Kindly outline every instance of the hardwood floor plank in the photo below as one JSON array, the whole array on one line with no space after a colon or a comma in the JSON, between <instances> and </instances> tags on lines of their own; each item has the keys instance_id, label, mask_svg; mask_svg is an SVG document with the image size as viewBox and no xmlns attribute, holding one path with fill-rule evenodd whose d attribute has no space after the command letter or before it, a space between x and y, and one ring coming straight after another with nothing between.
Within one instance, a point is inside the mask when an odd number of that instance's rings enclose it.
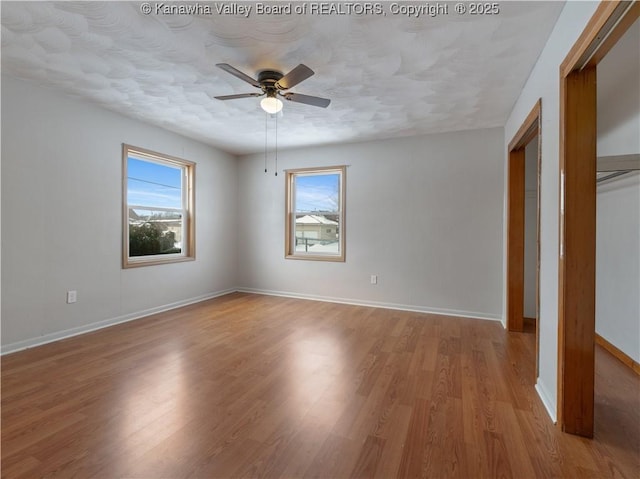
<instances>
[{"instance_id":1,"label":"hardwood floor plank","mask_svg":"<svg viewBox=\"0 0 640 479\"><path fill-rule=\"evenodd\" d=\"M487 456L489 460L489 476L494 477L509 478L514 477L510 465L509 455L505 444L503 435L495 432L485 431L484 434L484 443L487 450Z\"/></svg>"},{"instance_id":2,"label":"hardwood floor plank","mask_svg":"<svg viewBox=\"0 0 640 479\"><path fill-rule=\"evenodd\" d=\"M528 445L520 430L519 430L517 417L514 409L510 403L500 402L496 406L496 414L499 425L499 429L502 433L508 456L508 463L518 465L518 471L511 470L512 475L519 477L536 477L535 471L529 459Z\"/></svg>"},{"instance_id":3,"label":"hardwood floor plank","mask_svg":"<svg viewBox=\"0 0 640 479\"><path fill-rule=\"evenodd\" d=\"M519 477L560 477L637 478L640 467L640 378L598 347L596 351L596 421L593 441L564 434L552 423L533 387L535 335L506 332L498 322L237 293L1 357L1 478L184 478L239 477L290 478Z\"/></svg>"},{"instance_id":4,"label":"hardwood floor plank","mask_svg":"<svg viewBox=\"0 0 640 479\"><path fill-rule=\"evenodd\" d=\"M462 395L462 436L465 443L467 467L479 477L489 477L489 461L486 449L483 445L485 431L492 426L492 422L484 416L478 391L477 370L473 361L474 351L469 351L462 356L462 375L461 379Z\"/></svg>"},{"instance_id":5,"label":"hardwood floor plank","mask_svg":"<svg viewBox=\"0 0 640 479\"><path fill-rule=\"evenodd\" d=\"M273 462L265 469L263 477L273 477L292 478L305 477L305 473L310 467L318 452L329 436L330 434L330 428L325 424L324 420L311 416L307 416L302 422L296 432L291 436L290 441L280 456L274 458Z\"/></svg>"},{"instance_id":6,"label":"hardwood floor plank","mask_svg":"<svg viewBox=\"0 0 640 479\"><path fill-rule=\"evenodd\" d=\"M430 404L428 400L424 399L416 399L414 403L408 430L405 441L405 447L401 459L398 476L400 478L408 478L425 477L423 473L423 455L427 442L427 434L429 422L429 414Z\"/></svg>"},{"instance_id":7,"label":"hardwood floor plank","mask_svg":"<svg viewBox=\"0 0 640 479\"><path fill-rule=\"evenodd\" d=\"M355 443L351 440L334 434L330 434L321 446L312 463L305 472L304 477L312 479L319 478L333 478L348 477L348 473L352 470L358 457L360 445Z\"/></svg>"},{"instance_id":8,"label":"hardwood floor plank","mask_svg":"<svg viewBox=\"0 0 640 479\"><path fill-rule=\"evenodd\" d=\"M563 477L560 464L561 457L555 427L546 421L544 417L540 415L541 411L536 411L535 416L517 409L515 410L519 421L519 427L526 438L535 438L535 441L528 441L528 450L531 464L536 472L536 477Z\"/></svg>"},{"instance_id":9,"label":"hardwood floor plank","mask_svg":"<svg viewBox=\"0 0 640 479\"><path fill-rule=\"evenodd\" d=\"M349 477L366 479L374 477L384 449L386 440L383 438L368 435L361 449L360 454L353 469L349 475Z\"/></svg>"},{"instance_id":10,"label":"hardwood floor plank","mask_svg":"<svg viewBox=\"0 0 640 479\"><path fill-rule=\"evenodd\" d=\"M31 456L25 456L21 457L15 456L11 459L2 461L2 473L3 477L27 478L31 478L35 476L40 463L37 459Z\"/></svg>"},{"instance_id":11,"label":"hardwood floor plank","mask_svg":"<svg viewBox=\"0 0 640 479\"><path fill-rule=\"evenodd\" d=\"M412 413L412 408L404 405L399 405L390 417L389 422L395 426L386 431L386 441L374 474L371 477L379 479L385 479L395 477L399 477L399 470L402 458Z\"/></svg>"}]
</instances>

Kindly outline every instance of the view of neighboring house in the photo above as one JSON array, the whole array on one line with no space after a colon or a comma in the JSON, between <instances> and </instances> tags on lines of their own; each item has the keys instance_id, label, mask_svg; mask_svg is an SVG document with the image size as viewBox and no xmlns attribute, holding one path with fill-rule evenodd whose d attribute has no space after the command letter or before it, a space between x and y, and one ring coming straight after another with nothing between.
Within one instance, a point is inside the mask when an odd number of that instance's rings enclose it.
<instances>
[{"instance_id":1,"label":"view of neighboring house","mask_svg":"<svg viewBox=\"0 0 640 479\"><path fill-rule=\"evenodd\" d=\"M333 244L337 249L338 241L338 222L328 218L323 215L307 214L296 218L296 230L295 234L296 240L296 250L301 251L309 251L311 247L318 245L328 246Z\"/></svg>"},{"instance_id":2,"label":"view of neighboring house","mask_svg":"<svg viewBox=\"0 0 640 479\"><path fill-rule=\"evenodd\" d=\"M332 220L322 215L311 215L309 214L296 218L296 238L304 238L315 239L323 241L334 241L337 239L338 229L338 222Z\"/></svg>"}]
</instances>

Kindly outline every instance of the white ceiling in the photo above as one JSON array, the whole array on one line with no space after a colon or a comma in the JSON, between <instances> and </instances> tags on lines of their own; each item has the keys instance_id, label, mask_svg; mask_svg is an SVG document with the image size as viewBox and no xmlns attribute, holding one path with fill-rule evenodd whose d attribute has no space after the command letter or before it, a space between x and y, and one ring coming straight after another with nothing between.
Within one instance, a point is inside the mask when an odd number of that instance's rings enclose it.
<instances>
[{"instance_id":1,"label":"white ceiling","mask_svg":"<svg viewBox=\"0 0 640 479\"><path fill-rule=\"evenodd\" d=\"M523 2L507 1L499 2L500 14L479 16L456 14L450 2L448 15L414 18L391 14L389 2L384 2L384 15L300 15L260 16L253 13L248 17L215 14L216 3L210 3L213 15L142 15L139 2L2 2L2 72L51 87L123 114L205 142L237 155L263 150L265 143L265 118L257 97L223 102L211 96L259 91L214 66L225 62L254 77L262 69L288 70L303 62L317 73L290 91L333 99L327 109L287 102L278 123L279 148L327 143L346 142L499 126L503 125L564 4L556 1Z\"/></svg>"}]
</instances>

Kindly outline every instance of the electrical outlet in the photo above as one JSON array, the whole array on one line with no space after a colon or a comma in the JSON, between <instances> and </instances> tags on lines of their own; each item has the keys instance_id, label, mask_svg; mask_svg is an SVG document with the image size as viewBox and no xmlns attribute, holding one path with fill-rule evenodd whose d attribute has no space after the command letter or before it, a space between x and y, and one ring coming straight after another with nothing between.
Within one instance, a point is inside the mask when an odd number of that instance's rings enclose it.
<instances>
[{"instance_id":1,"label":"electrical outlet","mask_svg":"<svg viewBox=\"0 0 640 479\"><path fill-rule=\"evenodd\" d=\"M67 304L69 304L76 303L77 299L77 291L73 290L71 291L67 291Z\"/></svg>"},{"instance_id":2,"label":"electrical outlet","mask_svg":"<svg viewBox=\"0 0 640 479\"><path fill-rule=\"evenodd\" d=\"M377 283L377 279L378 281L377 275L371 275L371 276L370 280L372 285L378 284Z\"/></svg>"}]
</instances>

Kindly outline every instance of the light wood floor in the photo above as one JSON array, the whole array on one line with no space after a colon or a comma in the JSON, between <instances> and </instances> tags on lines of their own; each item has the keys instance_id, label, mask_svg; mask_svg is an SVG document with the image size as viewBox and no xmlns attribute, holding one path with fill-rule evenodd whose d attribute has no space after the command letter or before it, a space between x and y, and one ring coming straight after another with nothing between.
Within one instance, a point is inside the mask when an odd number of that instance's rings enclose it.
<instances>
[{"instance_id":1,"label":"light wood floor","mask_svg":"<svg viewBox=\"0 0 640 479\"><path fill-rule=\"evenodd\" d=\"M551 422L533 388L534 335L505 332L499 323L247 294L231 295L8 356L2 357L2 477L124 478L307 477L347 478L444 477L588 478L640 476L640 389L638 377L604 352L598 351L596 434L594 441L563 434Z\"/></svg>"}]
</instances>

